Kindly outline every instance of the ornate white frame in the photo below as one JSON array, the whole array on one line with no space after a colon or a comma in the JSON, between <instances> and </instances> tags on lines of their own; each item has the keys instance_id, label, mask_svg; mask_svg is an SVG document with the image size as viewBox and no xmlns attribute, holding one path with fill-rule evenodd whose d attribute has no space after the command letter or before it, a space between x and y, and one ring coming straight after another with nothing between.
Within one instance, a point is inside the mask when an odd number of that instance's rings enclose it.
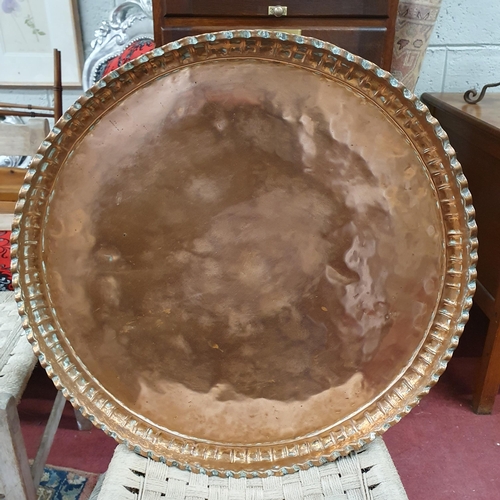
<instances>
[{"instance_id":1,"label":"ornate white frame","mask_svg":"<svg viewBox=\"0 0 500 500\"><path fill-rule=\"evenodd\" d=\"M92 51L86 60L83 69L82 82L85 91L97 82L97 71L100 66L120 54L135 41L143 39L153 39L152 0L127 0L115 8L109 15L108 20L102 22L100 27L95 31L95 38L91 43Z\"/></svg>"}]
</instances>

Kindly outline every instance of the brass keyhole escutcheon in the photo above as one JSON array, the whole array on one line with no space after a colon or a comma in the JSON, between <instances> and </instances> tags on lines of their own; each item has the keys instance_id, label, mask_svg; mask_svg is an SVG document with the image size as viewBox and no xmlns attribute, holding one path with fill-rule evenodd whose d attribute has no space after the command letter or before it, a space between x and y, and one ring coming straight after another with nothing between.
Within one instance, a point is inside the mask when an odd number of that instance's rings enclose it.
<instances>
[{"instance_id":1,"label":"brass keyhole escutcheon","mask_svg":"<svg viewBox=\"0 0 500 500\"><path fill-rule=\"evenodd\" d=\"M287 14L287 7L285 6L269 6L268 9L268 15L274 15L275 17L279 17L286 16Z\"/></svg>"}]
</instances>

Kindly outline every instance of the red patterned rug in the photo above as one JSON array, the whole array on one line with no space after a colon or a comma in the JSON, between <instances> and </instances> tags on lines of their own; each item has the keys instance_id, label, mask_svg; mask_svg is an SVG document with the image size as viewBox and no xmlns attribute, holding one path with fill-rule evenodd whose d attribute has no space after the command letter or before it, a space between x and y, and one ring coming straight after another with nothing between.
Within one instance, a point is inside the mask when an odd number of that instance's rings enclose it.
<instances>
[{"instance_id":1,"label":"red patterned rug","mask_svg":"<svg viewBox=\"0 0 500 500\"><path fill-rule=\"evenodd\" d=\"M0 231L0 291L13 291L12 282L12 276L10 268L11 263L10 260L10 239L11 231Z\"/></svg>"}]
</instances>

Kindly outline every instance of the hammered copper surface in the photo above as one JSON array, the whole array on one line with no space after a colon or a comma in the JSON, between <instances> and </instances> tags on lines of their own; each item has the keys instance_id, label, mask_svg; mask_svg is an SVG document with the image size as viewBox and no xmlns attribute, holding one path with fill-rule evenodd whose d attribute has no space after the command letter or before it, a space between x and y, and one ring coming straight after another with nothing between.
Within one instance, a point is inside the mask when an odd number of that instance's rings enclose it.
<instances>
[{"instance_id":1,"label":"hammered copper surface","mask_svg":"<svg viewBox=\"0 0 500 500\"><path fill-rule=\"evenodd\" d=\"M81 133L73 134L71 152L59 164L57 176L49 176L49 199L40 235L44 290L57 324L61 351L73 354L71 361L91 376L95 386L88 396L88 379L73 379L91 403L80 403L91 416L99 406L94 395L100 391L115 402L99 408L115 423L107 431L135 446L134 435L152 446L152 456L179 459L204 467L258 470L320 456L313 446L301 452L238 460L237 451L201 454L189 448L205 442L227 447L270 447L302 440L342 427L375 403L382 408L381 397L409 370L430 331L446 284L446 227L437 189L421 153L389 112L351 85L296 65L248 57L209 61L180 68L131 91L101 112L95 96L95 122ZM189 439L184 446L158 445L157 433ZM354 445L346 437L324 456L332 457ZM137 418L147 423L149 431L139 431ZM449 338L460 329L449 322ZM129 415L123 420L114 406L119 406Z\"/></svg>"}]
</instances>

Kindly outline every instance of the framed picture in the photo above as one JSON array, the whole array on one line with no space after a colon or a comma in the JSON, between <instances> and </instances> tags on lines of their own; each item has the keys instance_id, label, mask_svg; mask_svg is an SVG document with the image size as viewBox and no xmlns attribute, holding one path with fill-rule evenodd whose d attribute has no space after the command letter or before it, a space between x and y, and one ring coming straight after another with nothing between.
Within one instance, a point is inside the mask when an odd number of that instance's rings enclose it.
<instances>
[{"instance_id":1,"label":"framed picture","mask_svg":"<svg viewBox=\"0 0 500 500\"><path fill-rule=\"evenodd\" d=\"M0 85L11 86L49 86L53 84L53 48L61 50L63 86L80 87L82 82L81 75L82 64L81 39L76 0L0 0Z\"/></svg>"}]
</instances>

